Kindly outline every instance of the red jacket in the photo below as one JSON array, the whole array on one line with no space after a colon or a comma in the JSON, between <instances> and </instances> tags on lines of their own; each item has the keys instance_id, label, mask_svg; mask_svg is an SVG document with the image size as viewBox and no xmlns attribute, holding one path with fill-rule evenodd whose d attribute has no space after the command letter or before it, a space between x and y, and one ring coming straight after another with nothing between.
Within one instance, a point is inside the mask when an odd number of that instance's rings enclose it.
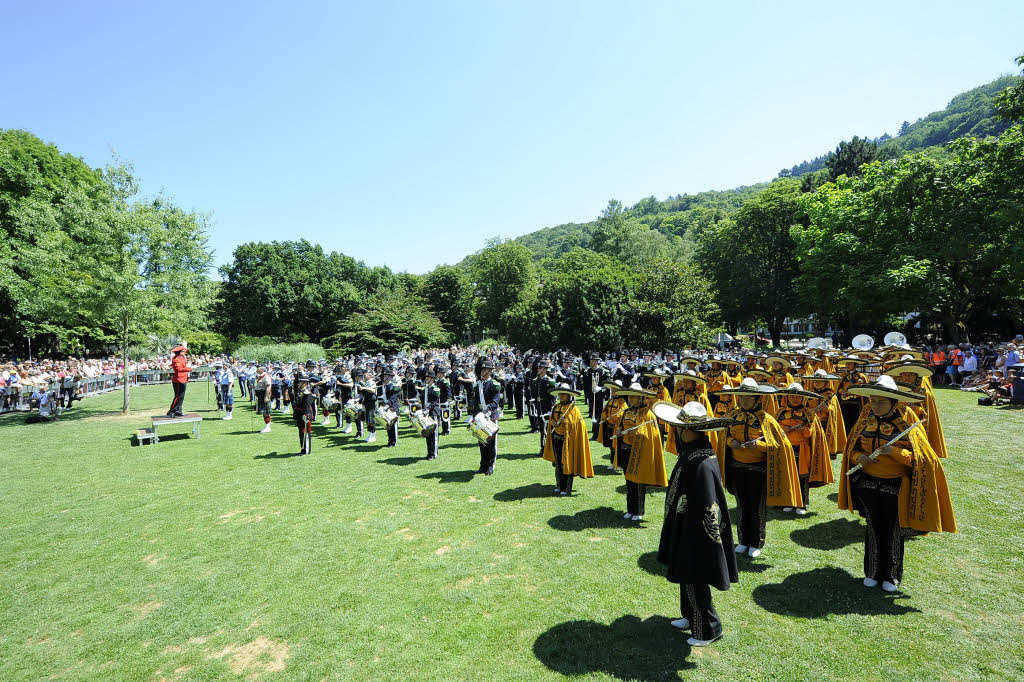
<instances>
[{"instance_id":1,"label":"red jacket","mask_svg":"<svg viewBox=\"0 0 1024 682\"><path fill-rule=\"evenodd\" d=\"M177 355L172 360L172 368L174 373L172 381L179 383L187 383L188 381L191 368L187 366L187 362L183 355Z\"/></svg>"}]
</instances>

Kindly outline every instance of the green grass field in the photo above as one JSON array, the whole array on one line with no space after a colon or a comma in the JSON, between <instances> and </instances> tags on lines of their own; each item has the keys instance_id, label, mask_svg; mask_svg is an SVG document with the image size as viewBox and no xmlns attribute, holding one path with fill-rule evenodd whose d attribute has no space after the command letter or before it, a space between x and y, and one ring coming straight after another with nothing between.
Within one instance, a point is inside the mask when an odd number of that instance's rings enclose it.
<instances>
[{"instance_id":1,"label":"green grass field","mask_svg":"<svg viewBox=\"0 0 1024 682\"><path fill-rule=\"evenodd\" d=\"M951 454L945 465L961 533L927 536L908 543L903 590L895 596L861 586L863 524L835 507L835 485L812 492L811 514L803 518L771 512L766 550L758 560L740 559L741 583L714 597L726 630L723 641L693 651L668 621L678 616L678 587L667 582L654 558L661 527L663 492L650 492L643 524L624 521L624 479L606 471L606 452L594 444L596 478L579 482L573 498L553 497L553 468L536 456L538 441L524 421L503 421L496 472L492 477L476 476L478 448L464 428L442 440L439 459L424 462L425 445L403 426L397 449L363 444L333 428L316 427L313 455L296 458L297 438L290 417L275 416L273 434L257 435L246 403L239 403L233 422L220 421L202 383L190 387L184 407L205 414L202 439L166 436L159 445L135 447L131 435L170 402L169 386L134 390L132 417L119 416L120 393L87 399L55 424L25 425L23 415L0 416L3 466L0 500L0 680L388 679L548 679L569 675L605 679L1024 679L1024 475L1018 459L1024 447L1024 412L979 406L971 393L937 392Z\"/></svg>"}]
</instances>

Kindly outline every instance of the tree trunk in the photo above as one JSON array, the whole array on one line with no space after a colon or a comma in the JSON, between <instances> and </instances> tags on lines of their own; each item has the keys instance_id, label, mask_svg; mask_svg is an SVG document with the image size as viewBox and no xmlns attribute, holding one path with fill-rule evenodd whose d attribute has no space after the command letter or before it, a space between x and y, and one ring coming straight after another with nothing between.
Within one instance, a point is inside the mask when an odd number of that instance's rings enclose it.
<instances>
[{"instance_id":1,"label":"tree trunk","mask_svg":"<svg viewBox=\"0 0 1024 682\"><path fill-rule=\"evenodd\" d=\"M122 360L123 366L122 370L123 392L123 401L122 414L130 414L130 391L127 350L128 348L128 319L126 315L123 320L122 335Z\"/></svg>"},{"instance_id":2,"label":"tree trunk","mask_svg":"<svg viewBox=\"0 0 1024 682\"><path fill-rule=\"evenodd\" d=\"M966 325L962 319L957 319L953 314L946 312L940 313L943 327L947 337L948 342L953 344L958 345L967 341Z\"/></svg>"}]
</instances>

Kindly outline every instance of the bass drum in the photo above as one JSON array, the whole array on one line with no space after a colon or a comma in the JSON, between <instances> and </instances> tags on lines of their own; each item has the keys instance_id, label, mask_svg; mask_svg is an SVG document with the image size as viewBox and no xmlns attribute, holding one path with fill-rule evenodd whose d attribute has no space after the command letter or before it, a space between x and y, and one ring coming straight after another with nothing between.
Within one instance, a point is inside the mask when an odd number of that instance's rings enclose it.
<instances>
[{"instance_id":1,"label":"bass drum","mask_svg":"<svg viewBox=\"0 0 1024 682\"><path fill-rule=\"evenodd\" d=\"M441 420L447 422L451 421L451 411L449 407L444 407L441 411Z\"/></svg>"}]
</instances>

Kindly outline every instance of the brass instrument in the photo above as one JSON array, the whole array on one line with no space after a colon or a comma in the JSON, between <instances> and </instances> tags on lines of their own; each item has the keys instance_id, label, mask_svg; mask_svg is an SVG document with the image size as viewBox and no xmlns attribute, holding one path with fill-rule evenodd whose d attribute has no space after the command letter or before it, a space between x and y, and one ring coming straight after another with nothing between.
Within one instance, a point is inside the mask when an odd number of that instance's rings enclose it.
<instances>
[{"instance_id":1,"label":"brass instrument","mask_svg":"<svg viewBox=\"0 0 1024 682\"><path fill-rule=\"evenodd\" d=\"M852 347L859 351L866 352L871 350L874 346L874 339L869 335L865 334L861 334L854 337L851 342Z\"/></svg>"},{"instance_id":2,"label":"brass instrument","mask_svg":"<svg viewBox=\"0 0 1024 682\"><path fill-rule=\"evenodd\" d=\"M894 331L885 335L883 339L883 343L888 346L903 346L907 344L907 340L906 336L899 332Z\"/></svg>"}]
</instances>

